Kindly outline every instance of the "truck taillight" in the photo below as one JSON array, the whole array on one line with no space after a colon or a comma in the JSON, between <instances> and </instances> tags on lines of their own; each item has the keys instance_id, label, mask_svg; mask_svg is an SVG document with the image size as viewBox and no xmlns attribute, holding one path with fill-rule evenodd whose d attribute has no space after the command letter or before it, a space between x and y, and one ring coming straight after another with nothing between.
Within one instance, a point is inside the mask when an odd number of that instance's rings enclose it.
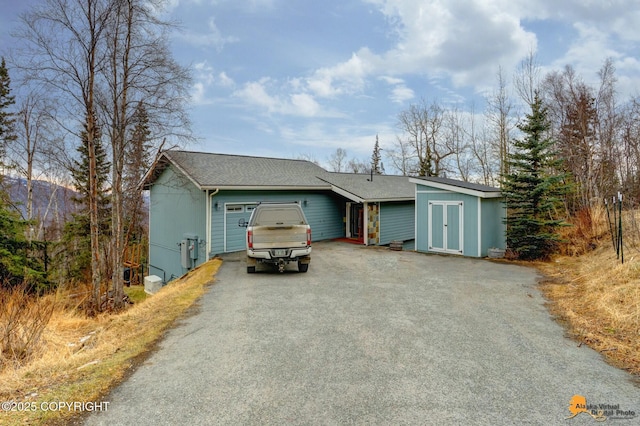
<instances>
[{"instance_id":1,"label":"truck taillight","mask_svg":"<svg viewBox=\"0 0 640 426\"><path fill-rule=\"evenodd\" d=\"M247 238L248 248L251 249L253 248L253 233L250 229L247 233Z\"/></svg>"},{"instance_id":2,"label":"truck taillight","mask_svg":"<svg viewBox=\"0 0 640 426\"><path fill-rule=\"evenodd\" d=\"M311 246L311 230L309 227L307 230L307 246Z\"/></svg>"}]
</instances>

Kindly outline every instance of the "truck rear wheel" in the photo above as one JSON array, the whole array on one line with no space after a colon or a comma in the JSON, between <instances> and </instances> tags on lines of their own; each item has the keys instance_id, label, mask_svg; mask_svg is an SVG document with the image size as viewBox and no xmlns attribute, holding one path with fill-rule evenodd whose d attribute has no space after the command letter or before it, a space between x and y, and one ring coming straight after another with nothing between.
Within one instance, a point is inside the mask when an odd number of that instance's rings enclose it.
<instances>
[{"instance_id":1,"label":"truck rear wheel","mask_svg":"<svg viewBox=\"0 0 640 426\"><path fill-rule=\"evenodd\" d=\"M309 263L303 263L299 261L298 262L298 268L299 272L304 273L305 273L308 271Z\"/></svg>"}]
</instances>

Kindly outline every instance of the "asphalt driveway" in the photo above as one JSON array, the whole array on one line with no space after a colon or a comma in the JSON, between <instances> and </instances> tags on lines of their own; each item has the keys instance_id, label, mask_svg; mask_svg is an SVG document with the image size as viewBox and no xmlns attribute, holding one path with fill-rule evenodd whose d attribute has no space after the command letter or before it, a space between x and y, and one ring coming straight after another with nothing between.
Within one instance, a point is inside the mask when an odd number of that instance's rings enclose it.
<instances>
[{"instance_id":1,"label":"asphalt driveway","mask_svg":"<svg viewBox=\"0 0 640 426\"><path fill-rule=\"evenodd\" d=\"M533 269L483 260L392 251L331 242L316 244L308 274L290 271L280 274L268 270L248 275L241 255L227 256L215 283L200 302L198 313L185 319L165 337L158 350L129 379L104 399L110 402L108 410L87 418L87 425L342 424L594 424L587 412L567 421L571 397L582 394L589 405L605 404L636 415L633 420L620 420L621 424L634 424L640 417L640 390L624 372L606 364L598 353L565 337L563 329L552 320L536 287L537 274ZM626 417L613 411L608 417Z\"/></svg>"}]
</instances>

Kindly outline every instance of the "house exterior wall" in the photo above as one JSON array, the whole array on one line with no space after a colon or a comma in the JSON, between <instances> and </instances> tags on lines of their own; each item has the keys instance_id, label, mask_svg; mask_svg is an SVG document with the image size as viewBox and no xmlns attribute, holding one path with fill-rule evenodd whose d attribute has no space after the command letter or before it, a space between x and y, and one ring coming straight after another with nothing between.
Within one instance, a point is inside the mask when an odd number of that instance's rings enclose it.
<instances>
[{"instance_id":1,"label":"house exterior wall","mask_svg":"<svg viewBox=\"0 0 640 426\"><path fill-rule=\"evenodd\" d=\"M150 189L149 226L149 274L160 276L164 280L168 281L185 273L188 270L182 267L179 243L184 239L184 234L193 234L198 236L200 243L198 249L198 258L195 262L195 267L205 261L206 225L205 209L206 201L205 193L200 190L180 173L176 173L172 167L168 167Z\"/></svg>"},{"instance_id":2,"label":"house exterior wall","mask_svg":"<svg viewBox=\"0 0 640 426\"><path fill-rule=\"evenodd\" d=\"M506 211L504 203L502 199L484 199L482 202L482 237L481 256L488 256L488 248L495 248L506 249L506 225L504 219ZM500 217L500 220L495 219Z\"/></svg>"},{"instance_id":3,"label":"house exterior wall","mask_svg":"<svg viewBox=\"0 0 640 426\"><path fill-rule=\"evenodd\" d=\"M415 202L387 202L380 204L380 213L379 217L380 227L380 232L379 245L385 245L389 244L395 240L406 241L415 239Z\"/></svg>"},{"instance_id":4,"label":"house exterior wall","mask_svg":"<svg viewBox=\"0 0 640 426\"><path fill-rule=\"evenodd\" d=\"M292 202L296 201L300 203L312 229L312 240L317 241L345 237L345 206L344 199L328 191L233 191L221 190L211 199L211 256L226 252L240 251L245 249L245 228L238 226L238 219L243 218L247 221L251 213L245 210L244 212L230 213L226 208L227 206L242 205L246 206L260 202Z\"/></svg>"}]
</instances>

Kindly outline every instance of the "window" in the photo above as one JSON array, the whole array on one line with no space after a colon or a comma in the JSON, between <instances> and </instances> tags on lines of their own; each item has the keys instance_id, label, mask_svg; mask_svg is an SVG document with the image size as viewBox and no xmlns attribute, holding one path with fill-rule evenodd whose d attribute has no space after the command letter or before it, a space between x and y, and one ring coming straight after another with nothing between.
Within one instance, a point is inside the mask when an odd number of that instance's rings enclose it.
<instances>
[{"instance_id":1,"label":"window","mask_svg":"<svg viewBox=\"0 0 640 426\"><path fill-rule=\"evenodd\" d=\"M244 207L243 205L235 204L229 204L227 205L226 206L226 212L229 213L240 213L244 211Z\"/></svg>"}]
</instances>

